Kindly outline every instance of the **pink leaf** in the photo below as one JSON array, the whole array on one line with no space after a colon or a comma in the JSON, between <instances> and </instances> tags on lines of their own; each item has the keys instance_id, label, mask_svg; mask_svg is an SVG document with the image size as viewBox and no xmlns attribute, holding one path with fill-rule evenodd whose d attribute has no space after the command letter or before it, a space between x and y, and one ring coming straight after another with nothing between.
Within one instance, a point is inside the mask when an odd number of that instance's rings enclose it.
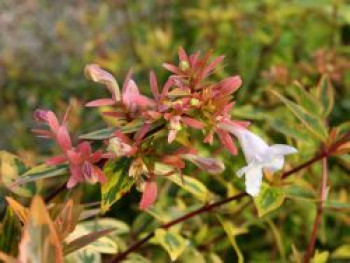
<instances>
[{"instance_id":1,"label":"pink leaf","mask_svg":"<svg viewBox=\"0 0 350 263\"><path fill-rule=\"evenodd\" d=\"M110 106L115 104L115 101L113 99L107 98L103 98L105 99L99 99L91 101L85 104L86 107L95 107L106 106Z\"/></svg>"},{"instance_id":2,"label":"pink leaf","mask_svg":"<svg viewBox=\"0 0 350 263\"><path fill-rule=\"evenodd\" d=\"M223 96L232 94L233 93L240 87L242 83L242 79L238 76L232 76L234 77L230 77L223 80L219 83L220 88L220 92Z\"/></svg>"},{"instance_id":3,"label":"pink leaf","mask_svg":"<svg viewBox=\"0 0 350 263\"><path fill-rule=\"evenodd\" d=\"M193 128L200 129L201 129L205 126L204 125L201 121L199 121L193 118L187 117L182 117L182 121L187 125Z\"/></svg>"},{"instance_id":4,"label":"pink leaf","mask_svg":"<svg viewBox=\"0 0 350 263\"><path fill-rule=\"evenodd\" d=\"M73 150L68 150L67 152L67 156L70 162L73 164L77 165L81 163L82 161L81 155L75 151Z\"/></svg>"},{"instance_id":5,"label":"pink leaf","mask_svg":"<svg viewBox=\"0 0 350 263\"><path fill-rule=\"evenodd\" d=\"M46 115L47 116L46 119L47 117L47 122L52 131L57 132L57 131L59 128L60 127L59 122L56 116L52 111L48 111Z\"/></svg>"},{"instance_id":6,"label":"pink leaf","mask_svg":"<svg viewBox=\"0 0 350 263\"><path fill-rule=\"evenodd\" d=\"M67 161L67 157L63 155L58 156L54 157L53 157L46 160L45 163L47 165L56 165L61 164Z\"/></svg>"},{"instance_id":7,"label":"pink leaf","mask_svg":"<svg viewBox=\"0 0 350 263\"><path fill-rule=\"evenodd\" d=\"M159 96L159 91L156 77L154 72L152 70L150 73L150 82L151 90L155 99L158 100Z\"/></svg>"},{"instance_id":8,"label":"pink leaf","mask_svg":"<svg viewBox=\"0 0 350 263\"><path fill-rule=\"evenodd\" d=\"M85 141L84 141L80 143L77 147L78 152L80 152L82 156L86 158L90 156L91 154L91 147L89 142Z\"/></svg>"},{"instance_id":9,"label":"pink leaf","mask_svg":"<svg viewBox=\"0 0 350 263\"><path fill-rule=\"evenodd\" d=\"M67 128L65 125L61 125L63 126L60 126L57 132L56 137L58 145L62 148L63 151L66 151L73 147L72 146L70 136L68 132Z\"/></svg>"},{"instance_id":10,"label":"pink leaf","mask_svg":"<svg viewBox=\"0 0 350 263\"><path fill-rule=\"evenodd\" d=\"M156 182L152 181L148 182L146 182L146 184L145 188L143 192L142 198L140 204L140 209L143 210L147 209L149 206L153 204L156 199L157 195L157 186Z\"/></svg>"},{"instance_id":11,"label":"pink leaf","mask_svg":"<svg viewBox=\"0 0 350 263\"><path fill-rule=\"evenodd\" d=\"M173 73L178 74L176 75L180 75L184 74L178 69L179 68L171 64L165 63L163 63L163 67Z\"/></svg>"},{"instance_id":12,"label":"pink leaf","mask_svg":"<svg viewBox=\"0 0 350 263\"><path fill-rule=\"evenodd\" d=\"M179 57L180 61L184 61L189 62L189 59L185 51L181 46L179 49Z\"/></svg>"},{"instance_id":13,"label":"pink leaf","mask_svg":"<svg viewBox=\"0 0 350 263\"><path fill-rule=\"evenodd\" d=\"M233 141L232 138L229 133L220 129L218 129L217 132L219 139L220 140L222 145L228 149L231 154L236 155L237 155L238 152L236 147L235 146Z\"/></svg>"}]
</instances>

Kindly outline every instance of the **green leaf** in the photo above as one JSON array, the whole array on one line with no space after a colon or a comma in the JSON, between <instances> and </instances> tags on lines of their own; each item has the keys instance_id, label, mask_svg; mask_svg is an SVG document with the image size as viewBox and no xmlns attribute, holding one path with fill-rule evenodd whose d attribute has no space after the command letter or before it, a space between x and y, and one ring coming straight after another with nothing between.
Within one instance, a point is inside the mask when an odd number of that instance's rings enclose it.
<instances>
[{"instance_id":1,"label":"green leaf","mask_svg":"<svg viewBox=\"0 0 350 263\"><path fill-rule=\"evenodd\" d=\"M144 257L139 254L134 253L130 253L127 257L127 259L122 261L122 263L151 263L151 261Z\"/></svg>"},{"instance_id":2,"label":"green leaf","mask_svg":"<svg viewBox=\"0 0 350 263\"><path fill-rule=\"evenodd\" d=\"M261 188L260 192L258 196L254 198L254 202L256 207L258 211L259 217L261 217L278 208L281 206L285 198L285 195L283 189L275 187L272 187L266 184L263 184Z\"/></svg>"},{"instance_id":3,"label":"green leaf","mask_svg":"<svg viewBox=\"0 0 350 263\"><path fill-rule=\"evenodd\" d=\"M196 249L195 247L190 245L190 246L187 247L178 260L179 263L194 263L192 262L199 263L206 263L205 259L203 254Z\"/></svg>"},{"instance_id":4,"label":"green leaf","mask_svg":"<svg viewBox=\"0 0 350 263\"><path fill-rule=\"evenodd\" d=\"M335 99L334 89L327 75L323 75L317 87L318 91L318 99L320 100L323 107L323 114L324 116L328 116L331 112L333 108L334 104L334 97Z\"/></svg>"},{"instance_id":5,"label":"green leaf","mask_svg":"<svg viewBox=\"0 0 350 263\"><path fill-rule=\"evenodd\" d=\"M298 104L308 112L316 116L320 116L320 115L322 111L322 106L318 100L311 94L305 90L305 88L300 85L296 85L287 90L288 92L295 99Z\"/></svg>"},{"instance_id":6,"label":"green leaf","mask_svg":"<svg viewBox=\"0 0 350 263\"><path fill-rule=\"evenodd\" d=\"M350 259L350 244L344 244L339 247L332 253L331 258L340 259Z\"/></svg>"},{"instance_id":7,"label":"green leaf","mask_svg":"<svg viewBox=\"0 0 350 263\"><path fill-rule=\"evenodd\" d=\"M233 249L235 250L237 257L239 263L243 263L244 262L244 258L242 253L234 237L240 234L246 233L248 232L247 229L243 229L237 228L234 226L232 222L225 220L222 217L218 216L218 218L223 227L224 230L228 238Z\"/></svg>"},{"instance_id":8,"label":"green leaf","mask_svg":"<svg viewBox=\"0 0 350 263\"><path fill-rule=\"evenodd\" d=\"M79 139L86 140L102 140L106 139L111 138L113 134L117 129L113 127L109 127L111 128L107 128L99 130L89 133L79 136Z\"/></svg>"},{"instance_id":9,"label":"green leaf","mask_svg":"<svg viewBox=\"0 0 350 263\"><path fill-rule=\"evenodd\" d=\"M305 126L308 130L316 136L323 141L325 141L327 137L327 131L325 126L321 119L313 115L308 112L303 108L295 103L286 98L277 92L275 91L270 91L279 98L287 107Z\"/></svg>"},{"instance_id":10,"label":"green leaf","mask_svg":"<svg viewBox=\"0 0 350 263\"><path fill-rule=\"evenodd\" d=\"M117 235L125 234L129 232L129 226L125 223L119 220L111 218L103 218L95 220L87 221L81 223L76 226L74 230L66 239L67 242L69 242L65 248L65 253L71 253L79 249L83 248L89 251L108 254L114 254L118 252L118 245L115 239Z\"/></svg>"},{"instance_id":11,"label":"green leaf","mask_svg":"<svg viewBox=\"0 0 350 263\"><path fill-rule=\"evenodd\" d=\"M176 184L186 191L187 191L192 194L198 199L202 201L207 201L213 194L209 191L205 185L198 180L192 177L184 175L181 176L180 174L174 172L174 173L168 176L163 177L169 180ZM168 166L158 163L157 163L155 167L155 172L158 174L166 174L172 171L173 169Z\"/></svg>"},{"instance_id":12,"label":"green leaf","mask_svg":"<svg viewBox=\"0 0 350 263\"><path fill-rule=\"evenodd\" d=\"M350 203L343 203L335 201L329 200L328 200L324 202L324 207L328 208L341 209L350 209Z\"/></svg>"},{"instance_id":13,"label":"green leaf","mask_svg":"<svg viewBox=\"0 0 350 263\"><path fill-rule=\"evenodd\" d=\"M15 255L17 254L18 246L18 244L21 238L21 224L18 218L15 214L13 210L10 206L8 206L6 212L5 216L3 219L1 227L0 244L0 251L4 252L8 254Z\"/></svg>"},{"instance_id":14,"label":"green leaf","mask_svg":"<svg viewBox=\"0 0 350 263\"><path fill-rule=\"evenodd\" d=\"M161 245L168 253L172 261L175 261L181 254L186 248L188 245L188 241L186 240L180 235L169 230L167 231L163 229L158 229L155 231L154 242Z\"/></svg>"},{"instance_id":15,"label":"green leaf","mask_svg":"<svg viewBox=\"0 0 350 263\"><path fill-rule=\"evenodd\" d=\"M311 260L311 263L326 263L328 259L329 255L329 252L327 251L319 252L317 249L314 256Z\"/></svg>"},{"instance_id":16,"label":"green leaf","mask_svg":"<svg viewBox=\"0 0 350 263\"><path fill-rule=\"evenodd\" d=\"M78 250L84 247L87 249L95 251L102 253L113 254L117 252L117 248L116 243L112 240L108 238L103 238L105 236L113 231L113 229L105 229L86 234L84 227L78 224L73 233L68 236L67 240L69 243L65 246L64 253L68 254ZM80 235L77 239L73 239L76 235Z\"/></svg>"},{"instance_id":17,"label":"green leaf","mask_svg":"<svg viewBox=\"0 0 350 263\"><path fill-rule=\"evenodd\" d=\"M131 188L135 182L128 174L128 170L130 165L130 159L124 157L118 160L110 160L104 167L104 172L107 178L107 182L101 186L101 207L102 213L107 212L111 206L127 193Z\"/></svg>"},{"instance_id":18,"label":"green leaf","mask_svg":"<svg viewBox=\"0 0 350 263\"><path fill-rule=\"evenodd\" d=\"M76 252L70 254L65 257L65 263L101 263L102 261L100 253L87 249L82 249L75 251Z\"/></svg>"},{"instance_id":19,"label":"green leaf","mask_svg":"<svg viewBox=\"0 0 350 263\"><path fill-rule=\"evenodd\" d=\"M47 179L67 174L68 170L68 166L64 164L65 165L52 166L48 166L44 164L33 167L33 168L30 169L18 178L10 187L12 187L23 184L28 184L26 183L32 182L43 179Z\"/></svg>"},{"instance_id":20,"label":"green leaf","mask_svg":"<svg viewBox=\"0 0 350 263\"><path fill-rule=\"evenodd\" d=\"M310 138L310 134L306 131L302 129L299 128L300 124L296 125L296 123L291 122L287 122L288 120L280 118L271 118L269 123L272 128L281 133L287 136L306 142L311 139Z\"/></svg>"}]
</instances>

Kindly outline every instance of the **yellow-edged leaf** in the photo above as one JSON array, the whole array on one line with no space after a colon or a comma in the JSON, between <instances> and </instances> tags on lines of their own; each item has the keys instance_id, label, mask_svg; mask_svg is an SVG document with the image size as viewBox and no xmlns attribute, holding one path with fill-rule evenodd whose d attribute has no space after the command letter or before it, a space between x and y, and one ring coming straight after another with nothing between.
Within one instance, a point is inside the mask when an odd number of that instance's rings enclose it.
<instances>
[{"instance_id":1,"label":"yellow-edged leaf","mask_svg":"<svg viewBox=\"0 0 350 263\"><path fill-rule=\"evenodd\" d=\"M272 187L267 184L263 184L261 188L260 192L258 196L254 198L254 202L256 207L258 211L259 217L261 217L270 212L275 210L281 206L285 198L285 194L282 188Z\"/></svg>"},{"instance_id":2,"label":"yellow-edged leaf","mask_svg":"<svg viewBox=\"0 0 350 263\"><path fill-rule=\"evenodd\" d=\"M173 232L170 230L167 231L163 229L158 229L155 231L154 242L160 245L167 251L169 255L171 260L174 261L178 258L188 245L188 241L182 237L182 236L177 233Z\"/></svg>"},{"instance_id":3,"label":"yellow-edged leaf","mask_svg":"<svg viewBox=\"0 0 350 263\"><path fill-rule=\"evenodd\" d=\"M104 172L107 178L107 182L101 186L101 212L104 213L108 211L110 207L128 192L135 182L128 174L130 164L130 160L127 158L122 158L118 161L114 160L110 160L104 167Z\"/></svg>"},{"instance_id":4,"label":"yellow-edged leaf","mask_svg":"<svg viewBox=\"0 0 350 263\"><path fill-rule=\"evenodd\" d=\"M325 125L320 118L316 116L311 114L302 107L299 105L286 98L277 92L276 91L272 91L272 93L278 97L287 107L305 126L310 132L317 136L320 140L325 141L328 135Z\"/></svg>"}]
</instances>

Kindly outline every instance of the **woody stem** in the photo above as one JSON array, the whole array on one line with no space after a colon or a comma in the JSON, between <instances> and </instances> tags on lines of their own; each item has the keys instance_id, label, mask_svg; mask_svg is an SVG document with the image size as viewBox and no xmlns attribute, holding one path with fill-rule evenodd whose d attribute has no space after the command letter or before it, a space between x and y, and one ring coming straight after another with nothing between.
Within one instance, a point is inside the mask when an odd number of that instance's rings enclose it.
<instances>
[{"instance_id":1,"label":"woody stem","mask_svg":"<svg viewBox=\"0 0 350 263\"><path fill-rule=\"evenodd\" d=\"M320 188L319 201L317 205L317 211L315 219L311 236L306 253L304 262L306 263L310 262L314 249L317 233L318 228L321 223L322 219L323 209L323 205L326 200L327 196L327 186L328 172L327 161L327 157L322 158L322 177L321 184Z\"/></svg>"}]
</instances>

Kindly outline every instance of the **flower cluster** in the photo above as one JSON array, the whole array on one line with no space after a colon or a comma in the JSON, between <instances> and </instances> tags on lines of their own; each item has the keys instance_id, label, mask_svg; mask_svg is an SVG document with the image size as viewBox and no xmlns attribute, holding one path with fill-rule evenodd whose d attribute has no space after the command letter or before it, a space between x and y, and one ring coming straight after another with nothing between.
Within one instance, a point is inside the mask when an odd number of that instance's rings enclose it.
<instances>
[{"instance_id":1,"label":"flower cluster","mask_svg":"<svg viewBox=\"0 0 350 263\"><path fill-rule=\"evenodd\" d=\"M52 111L36 110L34 114L34 117L37 122L47 124L50 130L46 130L36 129L32 131L38 135L38 136L49 139L55 139L63 154L46 160L46 165L57 165L63 163L68 163L69 165L71 175L67 183L67 188L72 188L78 183L85 181L92 183L100 182L102 183L106 182L106 178L101 169L96 164L103 158L109 158L113 156L112 154L104 153L100 150L92 152L89 142L85 141L80 142L76 147L73 147L66 123L67 117L67 113L61 125L56 116Z\"/></svg>"},{"instance_id":2,"label":"flower cluster","mask_svg":"<svg viewBox=\"0 0 350 263\"><path fill-rule=\"evenodd\" d=\"M217 66L223 61L223 55L212 60L210 52L201 57L199 53L189 55L180 47L179 52L179 65L166 64L162 65L172 73L161 87L158 82L154 72L150 72L149 85L153 98L141 94L129 71L121 89L112 75L95 64L89 65L85 68L85 73L88 78L106 86L112 97L95 100L87 103L87 107L108 107L102 114L115 118L118 125L109 139L107 150L110 154L103 154L101 149L92 154L90 144L84 141L76 147L72 147L65 121L60 125L52 111L36 111L36 119L46 122L52 131L36 131L39 135L56 139L64 154L47 161L49 165L68 161L72 175L68 183L69 188L80 182L86 180L90 182L104 181L105 177L96 164L101 158L108 158L112 153L116 158L124 156L132 160L129 170L129 176L133 177L139 188L143 193L140 205L140 209L145 209L155 201L157 194L157 185L156 180L159 175L155 167L157 163L162 163L172 167L173 172L181 173L187 161L191 162L207 172L214 174L221 173L224 169L224 165L221 160L198 155L193 140L198 141L198 130L202 133L201 141L206 144L211 144L217 139L231 154L236 155L238 151L234 142L234 138L238 139L243 149L248 165L239 171L239 175L246 174L246 188L248 193L254 196L258 194L262 178L262 168L274 171L282 168L283 162L283 155L296 152L294 148L288 146L278 145L269 146L258 137L247 130L248 122L231 119L230 111L234 105L233 96L243 83L239 76L228 77L218 82L211 81L209 77ZM132 124L139 124L136 132L126 131L122 128Z\"/></svg>"}]
</instances>

